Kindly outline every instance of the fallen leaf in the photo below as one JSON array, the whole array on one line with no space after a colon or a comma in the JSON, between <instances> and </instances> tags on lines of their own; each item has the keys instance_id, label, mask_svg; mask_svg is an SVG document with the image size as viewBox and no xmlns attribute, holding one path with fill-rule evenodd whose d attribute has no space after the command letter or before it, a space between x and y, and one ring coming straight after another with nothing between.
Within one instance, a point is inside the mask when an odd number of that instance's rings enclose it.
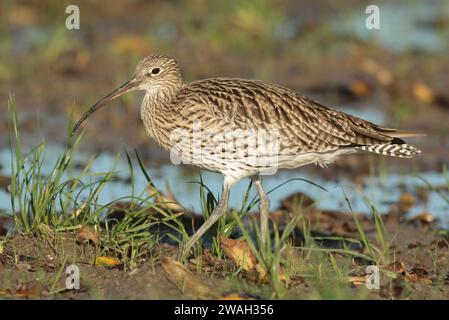
<instances>
[{"instance_id":1,"label":"fallen leaf","mask_svg":"<svg viewBox=\"0 0 449 320\"><path fill-rule=\"evenodd\" d=\"M242 240L236 240L220 236L221 246L225 253L234 263L237 267L241 268L245 272L245 276L247 280L257 282L263 282L267 280L267 272L263 266L259 263L257 261L254 255L251 251L246 241ZM280 274L281 279L283 274Z\"/></svg>"},{"instance_id":2,"label":"fallen leaf","mask_svg":"<svg viewBox=\"0 0 449 320\"><path fill-rule=\"evenodd\" d=\"M413 95L419 100L425 103L430 103L434 102L435 98L435 93L430 87L425 84L421 82L415 82L412 88Z\"/></svg>"},{"instance_id":3,"label":"fallen leaf","mask_svg":"<svg viewBox=\"0 0 449 320\"><path fill-rule=\"evenodd\" d=\"M424 282L429 284L433 283L432 276L426 269L419 267L414 267L407 273L406 278L408 281L413 282Z\"/></svg>"},{"instance_id":4,"label":"fallen leaf","mask_svg":"<svg viewBox=\"0 0 449 320\"><path fill-rule=\"evenodd\" d=\"M0 189L2 189L7 192L11 192L10 191L11 178L9 177L0 175Z\"/></svg>"},{"instance_id":5,"label":"fallen leaf","mask_svg":"<svg viewBox=\"0 0 449 320\"><path fill-rule=\"evenodd\" d=\"M95 265L98 266L114 267L120 264L120 260L114 257L101 256L96 259Z\"/></svg>"},{"instance_id":6,"label":"fallen leaf","mask_svg":"<svg viewBox=\"0 0 449 320\"><path fill-rule=\"evenodd\" d=\"M36 297L36 288L27 284L20 284L16 287L16 291L14 295L16 297L24 297L28 298L32 297Z\"/></svg>"},{"instance_id":7,"label":"fallen leaf","mask_svg":"<svg viewBox=\"0 0 449 320\"><path fill-rule=\"evenodd\" d=\"M99 244L99 238L97 233L95 229L89 226L85 225L84 225L77 231L76 236L77 241L81 242L82 243L86 243L90 241L94 244L97 245Z\"/></svg>"},{"instance_id":8,"label":"fallen leaf","mask_svg":"<svg viewBox=\"0 0 449 320\"><path fill-rule=\"evenodd\" d=\"M370 84L364 80L358 79L354 81L353 81L350 86L353 93L358 97L365 97L371 93L372 92L372 88Z\"/></svg>"},{"instance_id":9,"label":"fallen leaf","mask_svg":"<svg viewBox=\"0 0 449 320\"><path fill-rule=\"evenodd\" d=\"M365 275L361 276L352 276L348 278L348 282L349 282L354 285L361 285L366 283L366 280L369 275Z\"/></svg>"},{"instance_id":10,"label":"fallen leaf","mask_svg":"<svg viewBox=\"0 0 449 320\"><path fill-rule=\"evenodd\" d=\"M409 221L414 222L420 222L424 224L429 224L433 222L434 221L434 217L430 213L426 212L422 212L409 220Z\"/></svg>"},{"instance_id":11,"label":"fallen leaf","mask_svg":"<svg viewBox=\"0 0 449 320\"><path fill-rule=\"evenodd\" d=\"M394 273L399 274L404 274L406 273L406 269L404 264L401 262L396 261L384 267L383 269L394 272Z\"/></svg>"},{"instance_id":12,"label":"fallen leaf","mask_svg":"<svg viewBox=\"0 0 449 320\"><path fill-rule=\"evenodd\" d=\"M168 182L167 181L166 187L167 191L167 195L164 194L154 187L150 186L147 191L150 197L155 196L155 202L167 208L173 212L183 212L185 211L183 207L179 204L177 200L174 196L170 189Z\"/></svg>"},{"instance_id":13,"label":"fallen leaf","mask_svg":"<svg viewBox=\"0 0 449 320\"><path fill-rule=\"evenodd\" d=\"M12 295L12 293L10 289L0 289L0 296L7 297L13 296Z\"/></svg>"},{"instance_id":14,"label":"fallen leaf","mask_svg":"<svg viewBox=\"0 0 449 320\"><path fill-rule=\"evenodd\" d=\"M256 298L250 295L237 293L228 293L223 296L217 299L220 300L255 300Z\"/></svg>"},{"instance_id":15,"label":"fallen leaf","mask_svg":"<svg viewBox=\"0 0 449 320\"><path fill-rule=\"evenodd\" d=\"M246 241L242 240L237 240L231 239L220 235L221 246L227 256L234 262L236 266L241 268L246 271L249 271L255 268L257 261L254 255L251 251Z\"/></svg>"},{"instance_id":16,"label":"fallen leaf","mask_svg":"<svg viewBox=\"0 0 449 320\"><path fill-rule=\"evenodd\" d=\"M211 291L207 286L205 286L197 276L185 268L184 265L179 262L168 256L161 256L161 265L166 275L167 280L177 287L181 292L186 294L191 295L197 298L203 298L210 297Z\"/></svg>"},{"instance_id":17,"label":"fallen leaf","mask_svg":"<svg viewBox=\"0 0 449 320\"><path fill-rule=\"evenodd\" d=\"M394 78L390 71L389 71L384 67L378 63L372 60L363 60L362 67L362 69L369 74L373 75L380 84L384 86L389 86L394 83Z\"/></svg>"},{"instance_id":18,"label":"fallen leaf","mask_svg":"<svg viewBox=\"0 0 449 320\"><path fill-rule=\"evenodd\" d=\"M84 210L87 206L87 203L84 202L80 207L73 211L71 215L73 219L74 218L75 218L79 216Z\"/></svg>"},{"instance_id":19,"label":"fallen leaf","mask_svg":"<svg viewBox=\"0 0 449 320\"><path fill-rule=\"evenodd\" d=\"M398 203L399 210L403 213L405 213L407 212L416 204L417 200L412 194L408 193L402 193L400 196Z\"/></svg>"}]
</instances>

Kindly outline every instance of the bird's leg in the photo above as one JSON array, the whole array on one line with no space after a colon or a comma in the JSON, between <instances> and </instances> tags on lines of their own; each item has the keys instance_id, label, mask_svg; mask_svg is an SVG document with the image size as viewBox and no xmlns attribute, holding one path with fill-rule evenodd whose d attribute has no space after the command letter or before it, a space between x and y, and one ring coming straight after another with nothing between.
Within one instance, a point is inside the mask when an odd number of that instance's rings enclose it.
<instances>
[{"instance_id":1,"label":"bird's leg","mask_svg":"<svg viewBox=\"0 0 449 320\"><path fill-rule=\"evenodd\" d=\"M223 191L221 200L217 207L215 207L212 213L209 217L201 226L189 240L182 249L180 259L184 259L189 253L192 247L211 226L226 212L228 201L230 186L225 182L223 186Z\"/></svg>"},{"instance_id":2,"label":"bird's leg","mask_svg":"<svg viewBox=\"0 0 449 320\"><path fill-rule=\"evenodd\" d=\"M267 237L269 237L268 231L268 227L269 209L270 203L268 197L263 188L261 183L260 176L256 176L252 178L255 183L259 196L260 200L259 204L260 218L260 228L262 251L264 254L267 249L266 244L267 246Z\"/></svg>"}]
</instances>

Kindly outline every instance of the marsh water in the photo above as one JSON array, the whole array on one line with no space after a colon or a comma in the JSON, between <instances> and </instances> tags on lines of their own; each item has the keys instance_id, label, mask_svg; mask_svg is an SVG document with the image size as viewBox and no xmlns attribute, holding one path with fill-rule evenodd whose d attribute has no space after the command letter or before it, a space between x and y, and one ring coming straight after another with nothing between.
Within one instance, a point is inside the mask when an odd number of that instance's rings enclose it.
<instances>
[{"instance_id":1,"label":"marsh water","mask_svg":"<svg viewBox=\"0 0 449 320\"><path fill-rule=\"evenodd\" d=\"M294 170L282 170L273 175L264 176L263 181L266 191L270 191L271 210L278 208L282 200L293 193L301 192L313 198L318 208L345 212L350 211L371 214L370 201L380 213L388 213L393 204L397 203L402 193L407 192L417 195L419 188L428 188L429 184L440 190L439 186L447 186L447 178L443 173L435 171L417 171L408 166L406 158L401 165L389 166L386 172L379 172L355 177L332 174L333 167L308 170L309 166ZM75 165L72 175L77 176L89 161L93 159L89 170L91 174L114 171L114 178L106 184L99 196L99 204L106 204L131 195L134 189L134 194L146 196L147 180L140 170L136 161L134 161L134 188L131 184L131 174L128 162L123 152L118 155L103 152L95 156L85 151L77 153L72 161ZM158 189L165 193L167 182L177 201L187 209L198 214L203 212L199 192L200 171L192 170L188 166L165 163L150 164L145 168ZM426 200L417 202L408 213L409 218L428 211L444 227L449 227L449 205L440 193L448 192L430 188L427 192ZM42 171L43 175L49 175L57 158L65 151L61 146L49 144L45 149ZM244 195L250 183L250 179L244 179L232 187L229 203L231 207L238 209L242 206ZM223 180L221 175L203 170L201 174L204 183L216 196L220 195ZM369 109L347 108L345 111L377 123L384 123L387 119L382 112ZM11 175L11 152L7 148L0 150L0 175L7 176ZM0 189L0 211L12 212L10 196L6 189ZM84 182L99 180L102 176L86 176ZM297 178L308 180L322 187L321 188ZM327 175L320 175L323 171L331 172ZM251 196L256 196L254 189ZM358 161L369 161L363 158ZM348 207L348 199L352 208Z\"/></svg>"}]
</instances>

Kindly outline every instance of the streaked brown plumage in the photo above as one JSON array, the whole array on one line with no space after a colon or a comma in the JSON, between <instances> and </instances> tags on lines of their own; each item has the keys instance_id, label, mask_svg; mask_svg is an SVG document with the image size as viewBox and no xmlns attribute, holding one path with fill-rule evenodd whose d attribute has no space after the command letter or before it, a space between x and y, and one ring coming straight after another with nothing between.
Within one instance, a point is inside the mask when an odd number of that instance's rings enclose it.
<instances>
[{"instance_id":1,"label":"streaked brown plumage","mask_svg":"<svg viewBox=\"0 0 449 320\"><path fill-rule=\"evenodd\" d=\"M401 131L380 126L345 113L328 108L296 92L281 86L260 81L225 78L204 79L187 84L182 83L181 69L174 59L161 55L151 55L139 63L132 79L97 103L80 120L73 131L92 113L107 102L127 92L134 90L142 90L146 91L141 110L141 116L147 133L162 147L173 152L187 163L223 174L224 182L222 200L211 216L184 247L184 253L188 254L192 246L201 236L225 211L230 186L241 179L250 176L254 179L260 198L262 246L267 232L267 223L269 202L260 182L259 174L270 166L249 161L252 152L243 145L234 150L231 158L223 158L223 151L239 139L254 139L252 132L265 130L276 133L278 152L276 156L276 167L281 168L294 168L310 163L325 165L332 162L337 156L361 150L399 157L411 157L420 151L404 143L401 138L418 135L413 132ZM199 132L208 134L196 136L194 128L198 123L201 127ZM229 132L230 140L216 139Z\"/></svg>"}]
</instances>

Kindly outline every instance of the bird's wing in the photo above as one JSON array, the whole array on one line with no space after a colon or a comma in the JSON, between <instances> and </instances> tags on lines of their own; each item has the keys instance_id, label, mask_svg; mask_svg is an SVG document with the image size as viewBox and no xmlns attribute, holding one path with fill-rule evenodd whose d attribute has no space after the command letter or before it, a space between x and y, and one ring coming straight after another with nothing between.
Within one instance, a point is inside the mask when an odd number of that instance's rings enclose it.
<instances>
[{"instance_id":1,"label":"bird's wing","mask_svg":"<svg viewBox=\"0 0 449 320\"><path fill-rule=\"evenodd\" d=\"M405 136L395 129L385 128L351 115L325 107L316 102L293 91L283 87L259 81L237 79L218 78L196 81L186 86L180 92L178 98L179 112L183 117L211 121L219 121L234 128L247 129L276 129L283 145L295 145L301 152L328 151L350 146L361 146L390 143L396 137Z\"/></svg>"}]
</instances>

